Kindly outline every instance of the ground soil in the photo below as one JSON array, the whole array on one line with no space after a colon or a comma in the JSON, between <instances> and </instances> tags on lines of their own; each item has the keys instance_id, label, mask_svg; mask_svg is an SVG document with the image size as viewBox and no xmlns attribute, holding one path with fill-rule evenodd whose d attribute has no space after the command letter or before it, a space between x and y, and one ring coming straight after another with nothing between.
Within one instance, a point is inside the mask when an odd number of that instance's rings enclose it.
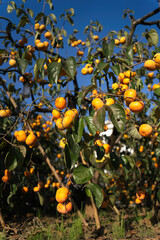
<instances>
[{"instance_id":1,"label":"ground soil","mask_svg":"<svg viewBox=\"0 0 160 240\"><path fill-rule=\"evenodd\" d=\"M87 219L89 226L87 227L82 226L83 232L80 237L73 239L80 240L106 240L115 240L119 239L123 240L127 239L134 240L160 240L160 223L149 216L141 212L136 218L133 213L123 213L123 222L114 212L102 211L100 213L101 228L98 232L96 229L94 219ZM28 213L26 217L21 217L15 216L10 219L5 219L6 228L0 227L0 239L4 240L9 239L9 240L38 239L51 239L46 237L42 238L38 237L38 234L46 233L47 226L52 226L49 231L53 231L53 237L55 233L56 239L62 240L61 239L68 240L67 235L63 236L62 230L56 228L57 225L61 226L62 218L60 215L56 217L47 216L43 217L38 217L31 213ZM69 232L75 218L77 218L76 212L63 217L63 229L67 230L66 233Z\"/></svg>"}]
</instances>

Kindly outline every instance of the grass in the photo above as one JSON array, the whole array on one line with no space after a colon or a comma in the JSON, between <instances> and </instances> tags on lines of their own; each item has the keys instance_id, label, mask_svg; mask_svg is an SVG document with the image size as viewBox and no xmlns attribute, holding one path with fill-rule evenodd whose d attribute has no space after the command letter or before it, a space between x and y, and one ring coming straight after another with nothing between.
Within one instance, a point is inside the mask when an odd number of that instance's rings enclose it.
<instances>
[{"instance_id":1,"label":"grass","mask_svg":"<svg viewBox=\"0 0 160 240\"><path fill-rule=\"evenodd\" d=\"M0 232L0 240L7 240L7 238L6 238L4 233Z\"/></svg>"},{"instance_id":2,"label":"grass","mask_svg":"<svg viewBox=\"0 0 160 240\"><path fill-rule=\"evenodd\" d=\"M118 220L113 223L112 229L113 239L116 240L120 239L125 237L125 225L124 214L123 211L121 216L118 216Z\"/></svg>"},{"instance_id":3,"label":"grass","mask_svg":"<svg viewBox=\"0 0 160 240\"><path fill-rule=\"evenodd\" d=\"M53 224L52 224L42 229L41 230L41 231L35 234L33 233L29 236L28 240L53 240L51 239L58 240L77 240L82 239L83 235L82 223L80 219L74 217L72 221L72 223L66 222L66 219L64 224L63 215L60 222L61 223ZM36 229L35 231L33 232L36 232ZM38 231L38 228L37 230Z\"/></svg>"}]
</instances>

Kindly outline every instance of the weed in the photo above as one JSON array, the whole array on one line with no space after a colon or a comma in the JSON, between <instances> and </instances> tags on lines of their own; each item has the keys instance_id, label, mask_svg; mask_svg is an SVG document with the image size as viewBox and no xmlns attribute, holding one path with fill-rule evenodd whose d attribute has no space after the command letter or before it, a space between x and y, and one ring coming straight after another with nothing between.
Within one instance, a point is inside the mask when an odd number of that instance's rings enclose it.
<instances>
[{"instance_id":1,"label":"weed","mask_svg":"<svg viewBox=\"0 0 160 240\"><path fill-rule=\"evenodd\" d=\"M121 216L118 216L118 220L117 221L113 223L112 229L113 239L116 240L120 239L124 237L125 237L125 225L124 214L123 212Z\"/></svg>"}]
</instances>

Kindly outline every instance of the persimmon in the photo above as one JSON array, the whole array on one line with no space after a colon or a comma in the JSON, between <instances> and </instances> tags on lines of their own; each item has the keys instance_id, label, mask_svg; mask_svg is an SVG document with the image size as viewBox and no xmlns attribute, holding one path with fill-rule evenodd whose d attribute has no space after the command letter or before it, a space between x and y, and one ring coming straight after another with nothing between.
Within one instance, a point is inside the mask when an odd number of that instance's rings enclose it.
<instances>
[{"instance_id":1,"label":"persimmon","mask_svg":"<svg viewBox=\"0 0 160 240\"><path fill-rule=\"evenodd\" d=\"M123 44L126 42L126 37L122 36L120 39L120 43Z\"/></svg>"},{"instance_id":2,"label":"persimmon","mask_svg":"<svg viewBox=\"0 0 160 240\"><path fill-rule=\"evenodd\" d=\"M95 62L97 64L101 61L98 59L96 59Z\"/></svg>"},{"instance_id":3,"label":"persimmon","mask_svg":"<svg viewBox=\"0 0 160 240\"><path fill-rule=\"evenodd\" d=\"M136 198L135 201L136 204L139 204L143 202L138 198Z\"/></svg>"},{"instance_id":4,"label":"persimmon","mask_svg":"<svg viewBox=\"0 0 160 240\"><path fill-rule=\"evenodd\" d=\"M55 104L56 108L57 108L61 110L65 108L66 108L66 101L64 97L59 97L55 100Z\"/></svg>"},{"instance_id":5,"label":"persimmon","mask_svg":"<svg viewBox=\"0 0 160 240\"><path fill-rule=\"evenodd\" d=\"M130 80L129 78L124 78L123 80L123 84L129 84Z\"/></svg>"},{"instance_id":6,"label":"persimmon","mask_svg":"<svg viewBox=\"0 0 160 240\"><path fill-rule=\"evenodd\" d=\"M17 64L15 59L10 59L9 61L9 65L12 67L17 67Z\"/></svg>"},{"instance_id":7,"label":"persimmon","mask_svg":"<svg viewBox=\"0 0 160 240\"><path fill-rule=\"evenodd\" d=\"M8 109L4 110L0 110L0 117L4 117L2 118L7 117L11 116L11 111Z\"/></svg>"},{"instance_id":8,"label":"persimmon","mask_svg":"<svg viewBox=\"0 0 160 240\"><path fill-rule=\"evenodd\" d=\"M125 71L127 72L124 72L126 78L130 78L129 79L135 75L135 73L129 70Z\"/></svg>"},{"instance_id":9,"label":"persimmon","mask_svg":"<svg viewBox=\"0 0 160 240\"><path fill-rule=\"evenodd\" d=\"M36 30L38 30L40 25L39 23L35 23L34 28Z\"/></svg>"},{"instance_id":10,"label":"persimmon","mask_svg":"<svg viewBox=\"0 0 160 240\"><path fill-rule=\"evenodd\" d=\"M103 144L103 148L105 149L105 153L108 154L111 150L111 146L108 144Z\"/></svg>"},{"instance_id":11,"label":"persimmon","mask_svg":"<svg viewBox=\"0 0 160 240\"><path fill-rule=\"evenodd\" d=\"M118 81L119 79L120 83L123 83L124 77L125 79L125 74L123 73L119 73L118 77Z\"/></svg>"},{"instance_id":12,"label":"persimmon","mask_svg":"<svg viewBox=\"0 0 160 240\"><path fill-rule=\"evenodd\" d=\"M64 187L59 188L56 192L56 196L55 197L57 202L61 203L65 202L68 198L69 191L68 188Z\"/></svg>"},{"instance_id":13,"label":"persimmon","mask_svg":"<svg viewBox=\"0 0 160 240\"><path fill-rule=\"evenodd\" d=\"M40 190L41 189L37 186L36 185L33 189L34 192L39 192Z\"/></svg>"},{"instance_id":14,"label":"persimmon","mask_svg":"<svg viewBox=\"0 0 160 240\"><path fill-rule=\"evenodd\" d=\"M40 39L36 39L35 42L36 47L37 45L38 44L41 42Z\"/></svg>"},{"instance_id":15,"label":"persimmon","mask_svg":"<svg viewBox=\"0 0 160 240\"><path fill-rule=\"evenodd\" d=\"M149 78L153 78L154 74L154 72L149 72L148 75Z\"/></svg>"},{"instance_id":16,"label":"persimmon","mask_svg":"<svg viewBox=\"0 0 160 240\"><path fill-rule=\"evenodd\" d=\"M113 83L112 85L112 89L116 90L117 89L119 88L119 84L117 83Z\"/></svg>"},{"instance_id":17,"label":"persimmon","mask_svg":"<svg viewBox=\"0 0 160 240\"><path fill-rule=\"evenodd\" d=\"M157 55L154 59L155 63L158 68L160 67L160 55Z\"/></svg>"},{"instance_id":18,"label":"persimmon","mask_svg":"<svg viewBox=\"0 0 160 240\"><path fill-rule=\"evenodd\" d=\"M42 33L45 29L45 26L46 25L42 24L39 26L39 29Z\"/></svg>"},{"instance_id":19,"label":"persimmon","mask_svg":"<svg viewBox=\"0 0 160 240\"><path fill-rule=\"evenodd\" d=\"M3 176L2 179L3 182L8 182L9 181L9 177L7 176Z\"/></svg>"},{"instance_id":20,"label":"persimmon","mask_svg":"<svg viewBox=\"0 0 160 240\"><path fill-rule=\"evenodd\" d=\"M70 202L66 204L60 203L58 203L57 207L57 211L63 214L65 214L69 213L72 209L72 203Z\"/></svg>"},{"instance_id":21,"label":"persimmon","mask_svg":"<svg viewBox=\"0 0 160 240\"><path fill-rule=\"evenodd\" d=\"M47 41L42 42L44 43L44 50L46 50L49 46L49 42Z\"/></svg>"},{"instance_id":22,"label":"persimmon","mask_svg":"<svg viewBox=\"0 0 160 240\"><path fill-rule=\"evenodd\" d=\"M124 100L128 102L133 102L135 99L137 95L137 93L135 89L127 89L124 93Z\"/></svg>"},{"instance_id":23,"label":"persimmon","mask_svg":"<svg viewBox=\"0 0 160 240\"><path fill-rule=\"evenodd\" d=\"M156 84L154 84L152 88L154 90L158 88L160 88L160 83Z\"/></svg>"},{"instance_id":24,"label":"persimmon","mask_svg":"<svg viewBox=\"0 0 160 240\"><path fill-rule=\"evenodd\" d=\"M88 73L88 68L84 67L85 68L82 68L81 72L84 76L85 75Z\"/></svg>"},{"instance_id":25,"label":"persimmon","mask_svg":"<svg viewBox=\"0 0 160 240\"><path fill-rule=\"evenodd\" d=\"M92 94L95 96L96 96L98 92L97 93L97 89L93 89L95 90L92 90Z\"/></svg>"},{"instance_id":26,"label":"persimmon","mask_svg":"<svg viewBox=\"0 0 160 240\"><path fill-rule=\"evenodd\" d=\"M95 41L99 40L99 36L98 35L94 35L93 38Z\"/></svg>"},{"instance_id":27,"label":"persimmon","mask_svg":"<svg viewBox=\"0 0 160 240\"><path fill-rule=\"evenodd\" d=\"M84 52L79 50L77 53L77 56L83 56L84 54Z\"/></svg>"},{"instance_id":28,"label":"persimmon","mask_svg":"<svg viewBox=\"0 0 160 240\"><path fill-rule=\"evenodd\" d=\"M141 101L134 101L130 103L129 108L131 111L136 113L141 112L144 108L144 103Z\"/></svg>"},{"instance_id":29,"label":"persimmon","mask_svg":"<svg viewBox=\"0 0 160 240\"><path fill-rule=\"evenodd\" d=\"M45 38L49 39L50 40L51 39L52 33L48 31L45 33Z\"/></svg>"},{"instance_id":30,"label":"persimmon","mask_svg":"<svg viewBox=\"0 0 160 240\"><path fill-rule=\"evenodd\" d=\"M121 84L121 91L126 91L128 89L128 85L126 84Z\"/></svg>"},{"instance_id":31,"label":"persimmon","mask_svg":"<svg viewBox=\"0 0 160 240\"><path fill-rule=\"evenodd\" d=\"M64 115L66 117L67 116L71 116L73 119L75 117L76 113L70 109L66 111Z\"/></svg>"},{"instance_id":32,"label":"persimmon","mask_svg":"<svg viewBox=\"0 0 160 240\"><path fill-rule=\"evenodd\" d=\"M17 141L21 142L25 142L27 137L26 132L22 130L20 130L19 132L18 130L17 137Z\"/></svg>"},{"instance_id":33,"label":"persimmon","mask_svg":"<svg viewBox=\"0 0 160 240\"><path fill-rule=\"evenodd\" d=\"M139 128L139 132L142 136L147 137L151 136L153 130L151 126L148 124L142 124Z\"/></svg>"},{"instance_id":34,"label":"persimmon","mask_svg":"<svg viewBox=\"0 0 160 240\"><path fill-rule=\"evenodd\" d=\"M52 114L54 119L57 119L61 117L61 115L59 111L55 109L53 109Z\"/></svg>"},{"instance_id":35,"label":"persimmon","mask_svg":"<svg viewBox=\"0 0 160 240\"><path fill-rule=\"evenodd\" d=\"M23 185L22 192L23 193L27 193L29 191L28 187L24 186Z\"/></svg>"},{"instance_id":36,"label":"persimmon","mask_svg":"<svg viewBox=\"0 0 160 240\"><path fill-rule=\"evenodd\" d=\"M102 140L98 139L95 141L95 145L99 146L103 146Z\"/></svg>"},{"instance_id":37,"label":"persimmon","mask_svg":"<svg viewBox=\"0 0 160 240\"><path fill-rule=\"evenodd\" d=\"M144 66L147 70L152 71L156 70L157 67L155 61L151 60L146 60L144 64Z\"/></svg>"},{"instance_id":38,"label":"persimmon","mask_svg":"<svg viewBox=\"0 0 160 240\"><path fill-rule=\"evenodd\" d=\"M136 196L139 200L143 200L145 197L145 191L139 190L136 192Z\"/></svg>"},{"instance_id":39,"label":"persimmon","mask_svg":"<svg viewBox=\"0 0 160 240\"><path fill-rule=\"evenodd\" d=\"M42 42L40 42L35 45L37 46L39 50L45 50L45 44Z\"/></svg>"},{"instance_id":40,"label":"persimmon","mask_svg":"<svg viewBox=\"0 0 160 240\"><path fill-rule=\"evenodd\" d=\"M119 45L120 44L120 40L119 39L115 39L115 45Z\"/></svg>"},{"instance_id":41,"label":"persimmon","mask_svg":"<svg viewBox=\"0 0 160 240\"><path fill-rule=\"evenodd\" d=\"M63 130L68 128L71 127L72 121L73 123L73 117L69 116L65 116L64 118L58 118L56 122L56 125L58 129Z\"/></svg>"},{"instance_id":42,"label":"persimmon","mask_svg":"<svg viewBox=\"0 0 160 240\"><path fill-rule=\"evenodd\" d=\"M106 101L105 105L106 104L108 106L109 106L115 103L114 99L112 98L107 98Z\"/></svg>"},{"instance_id":43,"label":"persimmon","mask_svg":"<svg viewBox=\"0 0 160 240\"><path fill-rule=\"evenodd\" d=\"M66 143L67 143L66 139L64 138L63 137L60 141L59 146L62 148L64 148Z\"/></svg>"},{"instance_id":44,"label":"persimmon","mask_svg":"<svg viewBox=\"0 0 160 240\"><path fill-rule=\"evenodd\" d=\"M30 177L31 174L30 173L27 169L25 172L24 170L24 174L26 177Z\"/></svg>"},{"instance_id":45,"label":"persimmon","mask_svg":"<svg viewBox=\"0 0 160 240\"><path fill-rule=\"evenodd\" d=\"M33 168L32 166L29 171L30 174L33 174L35 170L34 166Z\"/></svg>"},{"instance_id":46,"label":"persimmon","mask_svg":"<svg viewBox=\"0 0 160 240\"><path fill-rule=\"evenodd\" d=\"M94 110L98 110L99 108L103 107L104 103L103 102L100 98L95 98L94 100L93 98L92 105L94 109Z\"/></svg>"},{"instance_id":47,"label":"persimmon","mask_svg":"<svg viewBox=\"0 0 160 240\"><path fill-rule=\"evenodd\" d=\"M26 141L25 141L28 146L34 146L35 145L37 140L36 136L32 133L30 133L26 139Z\"/></svg>"},{"instance_id":48,"label":"persimmon","mask_svg":"<svg viewBox=\"0 0 160 240\"><path fill-rule=\"evenodd\" d=\"M91 74L92 74L94 69L92 68L94 67L89 67L88 69L88 73Z\"/></svg>"}]
</instances>

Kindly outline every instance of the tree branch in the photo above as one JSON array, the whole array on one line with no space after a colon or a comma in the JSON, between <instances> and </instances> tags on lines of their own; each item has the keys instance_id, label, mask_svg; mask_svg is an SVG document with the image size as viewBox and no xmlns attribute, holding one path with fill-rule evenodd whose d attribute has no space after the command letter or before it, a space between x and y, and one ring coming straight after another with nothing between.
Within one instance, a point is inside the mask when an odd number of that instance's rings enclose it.
<instances>
[{"instance_id":1,"label":"tree branch","mask_svg":"<svg viewBox=\"0 0 160 240\"><path fill-rule=\"evenodd\" d=\"M135 20L131 23L131 29L129 34L127 38L127 47L131 45L133 35L137 26L138 25L143 24L141 25L145 25L144 22L144 21L152 16L153 16L158 13L160 12L160 7L158 8L142 17L142 18ZM145 24L148 25L150 24ZM156 21L152 21L154 22ZM153 23L155 24L157 23ZM152 23L151 25L153 25Z\"/></svg>"}]
</instances>

